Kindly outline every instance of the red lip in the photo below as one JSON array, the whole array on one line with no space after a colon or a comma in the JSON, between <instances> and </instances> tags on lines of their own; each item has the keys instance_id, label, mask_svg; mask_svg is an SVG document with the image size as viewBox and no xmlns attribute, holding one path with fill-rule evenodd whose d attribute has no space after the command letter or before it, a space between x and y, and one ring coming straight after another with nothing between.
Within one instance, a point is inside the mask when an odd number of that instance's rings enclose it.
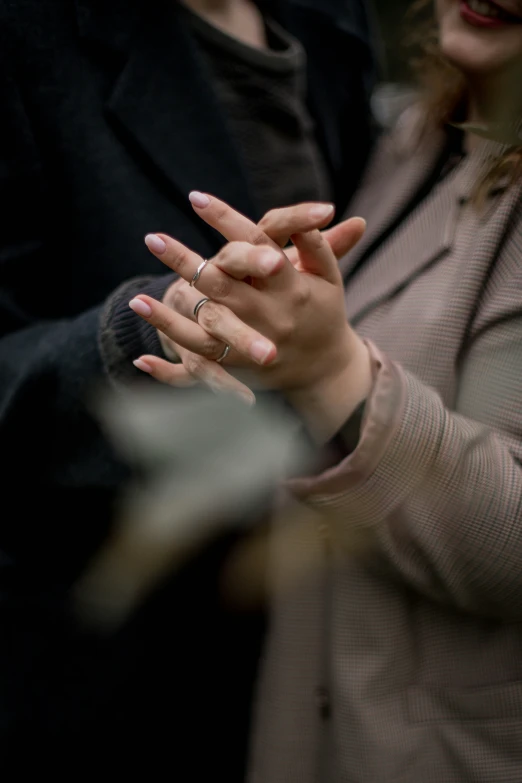
<instances>
[{"instance_id":1,"label":"red lip","mask_svg":"<svg viewBox=\"0 0 522 783\"><path fill-rule=\"evenodd\" d=\"M460 0L460 15L466 22L473 26L492 29L501 29L513 24L522 24L522 18L513 14L511 11L507 11L505 7L495 2L489 2L502 12L503 16L494 18L481 15L471 9L466 0Z\"/></svg>"}]
</instances>

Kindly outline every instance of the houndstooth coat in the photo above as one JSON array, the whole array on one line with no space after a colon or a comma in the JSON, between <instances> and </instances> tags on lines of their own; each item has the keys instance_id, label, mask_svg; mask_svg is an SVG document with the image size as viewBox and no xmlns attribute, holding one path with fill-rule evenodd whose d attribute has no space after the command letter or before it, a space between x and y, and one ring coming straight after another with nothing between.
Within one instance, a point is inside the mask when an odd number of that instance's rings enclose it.
<instances>
[{"instance_id":1,"label":"houndstooth coat","mask_svg":"<svg viewBox=\"0 0 522 783\"><path fill-rule=\"evenodd\" d=\"M374 389L368 402L359 447L349 458L321 475L292 481L290 488L301 504L302 524L293 535L292 554L302 553L304 562L320 561L288 579L288 541L283 520L274 529L271 569L272 619L258 692L250 770L251 783L521 783L522 774L522 187L501 182L492 189L481 213L469 198L490 157L502 149L496 142L485 141L436 186L385 241L375 244L426 181L441 151L442 135L418 142L417 121L410 111L392 134L383 139L349 213L366 217L369 229L359 246L341 264L347 274L368 247L375 249L346 286L346 307L349 321L370 344L374 363Z\"/></svg>"}]
</instances>

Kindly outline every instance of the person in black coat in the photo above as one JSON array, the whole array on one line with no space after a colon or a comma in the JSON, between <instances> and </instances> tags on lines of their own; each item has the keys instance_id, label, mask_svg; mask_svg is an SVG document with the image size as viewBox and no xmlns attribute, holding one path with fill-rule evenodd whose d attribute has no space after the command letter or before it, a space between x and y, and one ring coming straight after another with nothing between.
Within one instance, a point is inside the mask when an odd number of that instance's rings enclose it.
<instances>
[{"instance_id":1,"label":"person in black coat","mask_svg":"<svg viewBox=\"0 0 522 783\"><path fill-rule=\"evenodd\" d=\"M374 76L371 30L363 0L267 0L247 10L262 39L261 46L236 40L204 16L205 3L137 0L0 0L0 194L0 436L3 449L4 512L0 529L0 752L7 763L59 770L69 748L80 765L108 754L124 772L142 761L160 766L175 753L177 769L196 781L220 765L228 781L241 779L248 710L261 630L257 618L241 619L241 638L234 619L226 619L216 600L215 576L227 542L217 545L161 588L114 638L102 639L79 630L69 613L69 590L110 531L116 500L129 475L88 410L87 391L112 371L103 324L114 297L126 280L158 274L158 297L167 285L158 264L143 245L144 234L161 229L208 257L216 253L222 240L196 217L186 197L191 189L213 192L256 220L268 209L295 200L332 200L342 211L358 181L371 144L372 127L369 98ZM251 151L262 146L266 166L257 169ZM133 355L133 330L124 351ZM125 323L118 340L125 345ZM284 179L285 191L273 190Z\"/></svg>"}]
</instances>

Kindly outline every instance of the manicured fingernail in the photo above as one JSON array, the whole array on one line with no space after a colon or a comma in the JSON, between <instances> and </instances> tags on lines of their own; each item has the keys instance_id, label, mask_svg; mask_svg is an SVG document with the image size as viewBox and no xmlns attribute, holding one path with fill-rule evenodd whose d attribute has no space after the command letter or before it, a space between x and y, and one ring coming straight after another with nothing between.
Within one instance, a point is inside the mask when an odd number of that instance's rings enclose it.
<instances>
[{"instance_id":1,"label":"manicured fingernail","mask_svg":"<svg viewBox=\"0 0 522 783\"><path fill-rule=\"evenodd\" d=\"M150 317L152 313L152 309L147 303L140 299L134 297L129 303L129 307L136 313L144 317Z\"/></svg>"},{"instance_id":2,"label":"manicured fingernail","mask_svg":"<svg viewBox=\"0 0 522 783\"><path fill-rule=\"evenodd\" d=\"M274 250L269 249L261 252L258 257L258 264L260 271L264 272L265 274L269 274L277 267L280 262L281 257L280 253Z\"/></svg>"},{"instance_id":3,"label":"manicured fingernail","mask_svg":"<svg viewBox=\"0 0 522 783\"><path fill-rule=\"evenodd\" d=\"M250 407L254 406L256 402L256 399L254 395L245 393L239 393L239 396L242 401Z\"/></svg>"},{"instance_id":4,"label":"manicured fingernail","mask_svg":"<svg viewBox=\"0 0 522 783\"><path fill-rule=\"evenodd\" d=\"M334 205L317 204L310 208L309 212L309 216L313 219L321 220L329 217L333 215L335 209Z\"/></svg>"},{"instance_id":5,"label":"manicured fingernail","mask_svg":"<svg viewBox=\"0 0 522 783\"><path fill-rule=\"evenodd\" d=\"M146 362L142 359L140 358L133 361L134 366L138 369L146 373L151 373L153 368Z\"/></svg>"},{"instance_id":6,"label":"manicured fingernail","mask_svg":"<svg viewBox=\"0 0 522 783\"><path fill-rule=\"evenodd\" d=\"M250 347L250 353L253 359L260 364L264 364L269 356L273 351L273 347L271 343L262 340L254 341Z\"/></svg>"},{"instance_id":7,"label":"manicured fingernail","mask_svg":"<svg viewBox=\"0 0 522 783\"><path fill-rule=\"evenodd\" d=\"M193 206L200 209L204 208L210 204L210 198L204 194L197 191L192 191L189 195L189 200Z\"/></svg>"},{"instance_id":8,"label":"manicured fingernail","mask_svg":"<svg viewBox=\"0 0 522 783\"><path fill-rule=\"evenodd\" d=\"M154 234L150 234L145 237L145 243L151 252L160 255L166 252L167 246L165 242L158 236Z\"/></svg>"}]
</instances>

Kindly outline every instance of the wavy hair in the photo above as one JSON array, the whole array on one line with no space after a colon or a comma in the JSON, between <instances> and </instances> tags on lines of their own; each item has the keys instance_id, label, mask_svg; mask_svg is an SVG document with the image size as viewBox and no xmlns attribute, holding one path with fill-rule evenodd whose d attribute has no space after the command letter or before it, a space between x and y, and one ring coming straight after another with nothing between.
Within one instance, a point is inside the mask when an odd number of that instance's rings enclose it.
<instances>
[{"instance_id":1,"label":"wavy hair","mask_svg":"<svg viewBox=\"0 0 522 783\"><path fill-rule=\"evenodd\" d=\"M435 125L440 127L450 123L456 124L465 119L468 100L466 78L443 55L440 49L433 0L414 0L407 14L408 26L412 31L408 33L405 41L408 48L414 49L415 53L411 60L411 65L416 81L421 89L421 102L425 109L426 129ZM502 179L507 178L511 185L522 177L522 141L513 144L499 157L495 159L483 178L476 186L475 200L482 203L491 189Z\"/></svg>"}]
</instances>

